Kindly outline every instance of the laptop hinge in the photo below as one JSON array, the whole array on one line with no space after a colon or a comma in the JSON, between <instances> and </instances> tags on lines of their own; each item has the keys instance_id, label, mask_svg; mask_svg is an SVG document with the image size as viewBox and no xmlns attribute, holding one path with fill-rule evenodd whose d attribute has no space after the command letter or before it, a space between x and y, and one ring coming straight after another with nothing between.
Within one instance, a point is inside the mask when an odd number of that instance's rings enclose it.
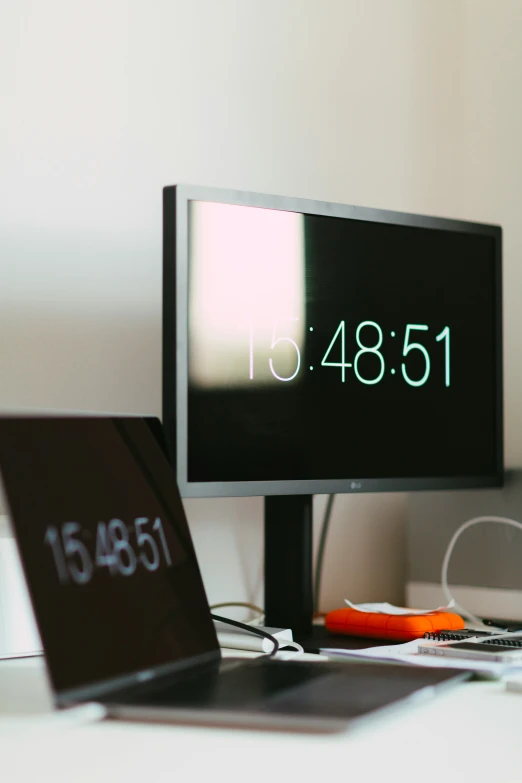
<instances>
[{"instance_id":1,"label":"laptop hinge","mask_svg":"<svg viewBox=\"0 0 522 783\"><path fill-rule=\"evenodd\" d=\"M122 676L108 679L77 688L64 690L57 693L55 700L59 707L69 706L74 703L99 700L105 702L117 693L126 692L146 683L158 682L165 678L171 678L179 673L184 675L197 669L206 668L209 664L218 665L221 661L221 653L219 649L188 659L163 665Z\"/></svg>"}]
</instances>

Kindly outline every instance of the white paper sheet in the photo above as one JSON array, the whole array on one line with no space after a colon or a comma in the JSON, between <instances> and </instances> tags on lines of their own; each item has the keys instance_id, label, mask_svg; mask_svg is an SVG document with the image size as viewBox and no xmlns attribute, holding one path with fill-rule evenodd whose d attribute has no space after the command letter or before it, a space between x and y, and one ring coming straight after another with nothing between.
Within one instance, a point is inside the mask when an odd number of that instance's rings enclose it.
<instances>
[{"instance_id":1,"label":"white paper sheet","mask_svg":"<svg viewBox=\"0 0 522 783\"><path fill-rule=\"evenodd\" d=\"M386 602L374 603L364 603L354 604L347 599L343 599L348 607L360 612L395 615L398 616L411 616L428 615L437 612L449 612L454 611L454 601L446 606L425 610L420 610L396 606Z\"/></svg>"},{"instance_id":2,"label":"white paper sheet","mask_svg":"<svg viewBox=\"0 0 522 783\"><path fill-rule=\"evenodd\" d=\"M406 664L412 664L426 667L441 668L462 669L476 672L491 678L501 678L507 675L522 671L522 665L516 666L484 661L478 661L422 654L418 652L419 643L424 643L425 639L418 639L401 644L377 646L356 650L336 648L322 648L322 654L339 658L357 658L379 660L391 660Z\"/></svg>"}]
</instances>

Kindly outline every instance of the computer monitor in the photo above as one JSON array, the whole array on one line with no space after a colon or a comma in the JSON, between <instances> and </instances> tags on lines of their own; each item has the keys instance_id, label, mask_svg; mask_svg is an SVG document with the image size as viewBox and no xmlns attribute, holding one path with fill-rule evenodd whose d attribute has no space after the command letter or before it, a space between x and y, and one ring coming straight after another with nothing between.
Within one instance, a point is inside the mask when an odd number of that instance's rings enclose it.
<instances>
[{"instance_id":1,"label":"computer monitor","mask_svg":"<svg viewBox=\"0 0 522 783\"><path fill-rule=\"evenodd\" d=\"M164 188L164 284L163 419L182 497L265 495L265 607L268 623L306 631L312 616L312 537L311 502L312 494L476 488L502 485L503 470L501 228L496 226L306 200L188 186Z\"/></svg>"}]
</instances>

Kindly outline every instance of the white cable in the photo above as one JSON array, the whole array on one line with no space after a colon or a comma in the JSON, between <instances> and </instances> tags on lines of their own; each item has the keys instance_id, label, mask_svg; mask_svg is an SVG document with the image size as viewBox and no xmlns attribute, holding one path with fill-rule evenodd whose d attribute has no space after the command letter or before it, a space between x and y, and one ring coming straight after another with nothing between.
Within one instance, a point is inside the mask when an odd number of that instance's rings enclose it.
<instances>
[{"instance_id":1,"label":"white cable","mask_svg":"<svg viewBox=\"0 0 522 783\"><path fill-rule=\"evenodd\" d=\"M469 520L463 524L456 530L449 543L443 559L441 574L441 582L443 591L448 603L453 602L459 613L476 623L483 625L482 620L469 611L465 609L455 601L449 588L448 581L448 570L450 559L457 541L461 534L470 527L477 524L488 523L496 523L509 525L522 531L522 523L508 518L493 516L480 516Z\"/></svg>"},{"instance_id":2,"label":"white cable","mask_svg":"<svg viewBox=\"0 0 522 783\"><path fill-rule=\"evenodd\" d=\"M243 624L255 626L264 625L264 610L260 607L250 602L230 601L226 602L222 602L210 605L210 610L233 607L247 608L256 613L256 616Z\"/></svg>"}]
</instances>

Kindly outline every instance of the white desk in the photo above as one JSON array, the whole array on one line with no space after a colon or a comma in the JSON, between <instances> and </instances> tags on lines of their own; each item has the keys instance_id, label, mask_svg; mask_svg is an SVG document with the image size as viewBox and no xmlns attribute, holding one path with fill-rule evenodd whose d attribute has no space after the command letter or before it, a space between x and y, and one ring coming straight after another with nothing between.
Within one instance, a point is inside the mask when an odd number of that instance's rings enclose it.
<instances>
[{"instance_id":1,"label":"white desk","mask_svg":"<svg viewBox=\"0 0 522 783\"><path fill-rule=\"evenodd\" d=\"M240 783L318 781L411 781L463 781L471 779L508 782L522 779L522 696L506 693L500 683L466 683L430 702L373 719L342 734L328 736L139 724L108 721L74 727L58 728L49 723L23 731L12 729L23 716L43 715L52 708L45 678L43 659L22 659L0 662L0 780L4 783L105 783L164 783L223 780Z\"/></svg>"}]
</instances>

